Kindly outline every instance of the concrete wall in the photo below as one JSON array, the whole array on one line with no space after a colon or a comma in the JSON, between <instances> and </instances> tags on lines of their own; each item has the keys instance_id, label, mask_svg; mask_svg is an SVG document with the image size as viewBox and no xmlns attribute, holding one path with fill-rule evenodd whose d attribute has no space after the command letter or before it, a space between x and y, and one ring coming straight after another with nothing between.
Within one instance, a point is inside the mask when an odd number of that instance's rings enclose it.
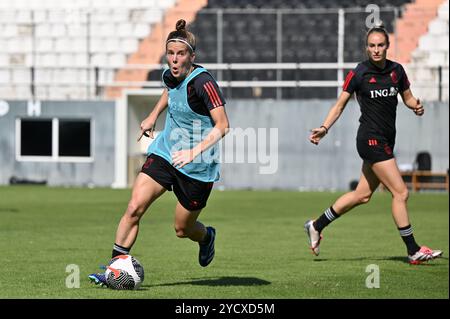
<instances>
[{"instance_id":1,"label":"concrete wall","mask_svg":"<svg viewBox=\"0 0 450 319\"><path fill-rule=\"evenodd\" d=\"M229 100L226 107L231 126L235 131L226 136L221 145L223 150L221 180L215 187L232 188L276 189L334 189L345 190L349 188L350 181L358 179L362 162L356 151L355 141L360 113L358 104L354 100L350 101L341 117L318 146L311 144L308 139L310 129L321 125L329 110L335 100L282 101L262 100ZM28 117L27 102L9 101L9 111L3 115L0 108L0 184L8 184L11 176L36 180L47 180L49 185L111 186L115 180L115 109L114 102L42 102L40 116L44 118L58 117L63 118L91 118L93 122L93 162L87 163L21 162L15 158L15 118ZM425 103L426 114L422 117L417 117L401 103L399 103L397 121L397 140L395 152L399 164L412 164L417 153L421 151L429 151L432 155L432 171L447 171L449 164L449 105L444 103ZM246 134L245 143L238 144L236 138L239 129ZM137 134L131 134L134 143ZM246 163L238 163L241 159ZM247 163L253 159L253 163Z\"/></svg>"},{"instance_id":2,"label":"concrete wall","mask_svg":"<svg viewBox=\"0 0 450 319\"><path fill-rule=\"evenodd\" d=\"M20 179L39 180L46 180L49 185L55 185L86 186L90 185L103 186L110 186L114 180L114 156L115 148L114 144L115 102L41 102L40 115L36 117L36 113L29 117L28 102L24 101L8 101L9 111L0 118L0 184L8 184L10 178L14 176ZM15 127L16 118L33 118L77 118L92 119L91 130L92 152L94 156L93 161L88 163L60 162L33 162L17 161L15 153Z\"/></svg>"}]
</instances>

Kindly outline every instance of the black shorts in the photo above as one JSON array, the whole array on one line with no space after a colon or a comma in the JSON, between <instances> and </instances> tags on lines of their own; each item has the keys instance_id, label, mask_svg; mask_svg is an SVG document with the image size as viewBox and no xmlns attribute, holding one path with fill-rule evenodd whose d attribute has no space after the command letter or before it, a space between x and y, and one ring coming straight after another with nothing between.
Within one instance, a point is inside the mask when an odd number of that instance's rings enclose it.
<instances>
[{"instance_id":1,"label":"black shorts","mask_svg":"<svg viewBox=\"0 0 450 319\"><path fill-rule=\"evenodd\" d=\"M180 172L163 158L154 154L150 154L142 167L141 171L149 176L169 191L173 191L181 205L188 210L198 210L204 208L212 189L214 182L203 182L187 176Z\"/></svg>"},{"instance_id":2,"label":"black shorts","mask_svg":"<svg viewBox=\"0 0 450 319\"><path fill-rule=\"evenodd\" d=\"M372 164L394 158L393 149L394 151L394 143L389 141L383 137L357 137L357 150L361 158L366 162Z\"/></svg>"}]
</instances>

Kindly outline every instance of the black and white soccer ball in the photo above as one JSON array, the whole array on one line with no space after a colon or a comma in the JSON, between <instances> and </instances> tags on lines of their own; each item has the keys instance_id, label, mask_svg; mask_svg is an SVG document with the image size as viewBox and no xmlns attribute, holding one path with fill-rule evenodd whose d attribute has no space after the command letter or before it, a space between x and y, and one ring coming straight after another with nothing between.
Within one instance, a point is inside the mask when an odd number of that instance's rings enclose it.
<instances>
[{"instance_id":1,"label":"black and white soccer ball","mask_svg":"<svg viewBox=\"0 0 450 319\"><path fill-rule=\"evenodd\" d=\"M109 288L120 290L133 290L138 289L144 280L144 269L137 259L130 255L119 255L112 259L107 267L105 274L107 283Z\"/></svg>"}]
</instances>

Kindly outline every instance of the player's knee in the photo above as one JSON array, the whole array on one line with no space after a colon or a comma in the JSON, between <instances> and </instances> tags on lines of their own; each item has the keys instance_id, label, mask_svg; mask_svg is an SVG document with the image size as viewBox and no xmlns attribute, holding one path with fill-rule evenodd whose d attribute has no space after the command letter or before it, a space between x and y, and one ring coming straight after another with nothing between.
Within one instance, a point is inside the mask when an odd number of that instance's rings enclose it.
<instances>
[{"instance_id":1,"label":"player's knee","mask_svg":"<svg viewBox=\"0 0 450 319\"><path fill-rule=\"evenodd\" d=\"M135 201L131 200L128 204L127 210L125 216L126 214L126 217L133 221L134 221L138 222L145 211L145 208L141 205Z\"/></svg>"},{"instance_id":2,"label":"player's knee","mask_svg":"<svg viewBox=\"0 0 450 319\"><path fill-rule=\"evenodd\" d=\"M394 199L398 201L404 202L408 202L407 201L409 197L409 192L407 188L405 187L400 190L392 193Z\"/></svg>"},{"instance_id":3,"label":"player's knee","mask_svg":"<svg viewBox=\"0 0 450 319\"><path fill-rule=\"evenodd\" d=\"M372 196L372 193L361 193L357 195L358 204L367 204L370 200Z\"/></svg>"},{"instance_id":4,"label":"player's knee","mask_svg":"<svg viewBox=\"0 0 450 319\"><path fill-rule=\"evenodd\" d=\"M184 238L188 237L188 229L186 227L179 225L175 225L174 229L177 237L180 238Z\"/></svg>"}]
</instances>

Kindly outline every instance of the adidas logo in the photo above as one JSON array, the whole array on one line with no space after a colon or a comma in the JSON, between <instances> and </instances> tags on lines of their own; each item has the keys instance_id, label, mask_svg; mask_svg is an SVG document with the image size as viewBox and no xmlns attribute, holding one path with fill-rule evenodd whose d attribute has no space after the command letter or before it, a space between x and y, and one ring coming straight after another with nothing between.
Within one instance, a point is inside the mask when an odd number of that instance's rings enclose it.
<instances>
[{"instance_id":1,"label":"adidas logo","mask_svg":"<svg viewBox=\"0 0 450 319\"><path fill-rule=\"evenodd\" d=\"M376 83L377 82L375 78L376 77L371 77L371 80L370 78L369 83Z\"/></svg>"}]
</instances>

